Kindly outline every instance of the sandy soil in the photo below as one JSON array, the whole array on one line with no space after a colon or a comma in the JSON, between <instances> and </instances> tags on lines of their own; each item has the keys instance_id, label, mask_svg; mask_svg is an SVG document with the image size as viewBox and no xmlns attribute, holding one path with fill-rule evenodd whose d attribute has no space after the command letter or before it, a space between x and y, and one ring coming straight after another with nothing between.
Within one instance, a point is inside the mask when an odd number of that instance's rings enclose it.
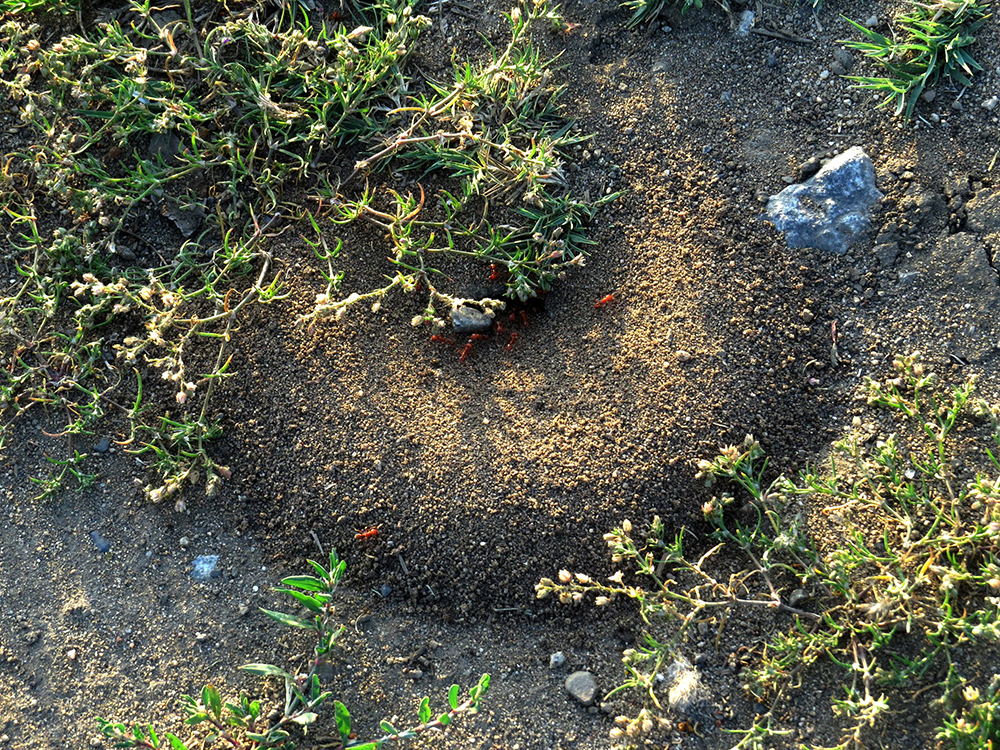
<instances>
[{"instance_id":1,"label":"sandy soil","mask_svg":"<svg viewBox=\"0 0 1000 750\"><path fill-rule=\"evenodd\" d=\"M750 432L763 442L777 470L793 472L816 459L864 407L856 398L863 376L886 373L894 353L921 349L932 366L980 374L986 394L997 393L996 277L978 287L954 273L955 259L934 253L938 237L965 228L964 202L996 187L997 116L979 105L1000 90L1000 37L992 23L976 49L985 70L963 96L943 86L917 112L928 123L906 128L829 70L851 29L841 17L888 19L899 9L895 3L828 2L819 12L782 5L759 8L757 27L789 31L814 41L802 45L755 34L738 37L718 8L665 16L653 29L624 30L627 13L608 0L563 5L573 31L546 38L549 53L562 52L568 105L593 139L572 175L580 189L625 191L592 228L597 244L586 267L530 309L513 350L494 337L465 361L409 324L418 302L396 298L376 314L358 309L309 333L293 324L323 286L310 250L289 231L271 249L291 286L287 300L251 311L235 340L234 370L213 402L227 429L212 454L234 472L210 501L190 490L184 513L148 504L134 488L151 476L122 450L90 454L86 467L100 476L94 488L38 502L29 479L70 449L39 412L18 424L0 465L0 748L100 747L93 716L177 727L180 695L210 681L227 691L275 691L235 671L245 661L295 664L309 645L255 611L286 606L271 587L332 545L349 563L343 613L347 648L328 677L365 732L384 717L412 718L421 695L443 703L450 682L471 685L484 670L494 674L494 687L479 717L461 723L440 746L470 748L608 748L611 716L573 703L561 684L569 670L590 669L605 692L621 679L620 650L634 645L641 623L625 602L600 611L535 601L532 585L562 568L611 574L602 534L626 517L638 524L658 514L672 526L704 531L700 508L708 493L693 480L695 462ZM871 234L843 257L789 249L761 215L761 197L778 192L808 158L861 145L874 161L883 194ZM740 691L737 653L786 623L756 616L730 625L717 652L704 642L687 643L688 656L704 652L703 670L722 728L744 727L756 708ZM789 707L793 741L834 742L837 727L820 686ZM474 30L499 39L503 3L488 2L478 23L450 13L440 44L480 49ZM368 244L345 245L345 292L371 288L385 270ZM676 731L656 746L724 747L728 737L709 727L703 737ZM922 728L903 717L882 738L884 747L910 747ZM219 554L219 577L202 583L190 578L192 559L199 554ZM872 249L886 231L900 243L900 258L883 260ZM329 724L320 724L301 747L329 747ZM94 438L124 439L126 427L108 420ZM550 670L549 654L565 651L567 665ZM832 326L836 325L839 362L831 364ZM97 550L92 531L111 543L107 554ZM417 61L433 73L448 59ZM611 292L615 302L597 310L593 303ZM613 714L630 706L623 697L607 709ZM356 539L357 531L378 527L372 539ZM17 120L7 102L2 124ZM851 73L871 71L857 59Z\"/></svg>"}]
</instances>

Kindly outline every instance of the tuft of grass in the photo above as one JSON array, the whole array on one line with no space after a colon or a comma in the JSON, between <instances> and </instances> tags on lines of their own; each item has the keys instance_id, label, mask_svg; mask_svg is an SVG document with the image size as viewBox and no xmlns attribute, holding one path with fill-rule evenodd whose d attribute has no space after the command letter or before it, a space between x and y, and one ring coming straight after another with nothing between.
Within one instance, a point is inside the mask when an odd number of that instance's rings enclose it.
<instances>
[{"instance_id":1,"label":"tuft of grass","mask_svg":"<svg viewBox=\"0 0 1000 750\"><path fill-rule=\"evenodd\" d=\"M702 507L715 544L709 546L686 528L670 536L658 517L640 537L628 520L605 536L614 562L635 568L627 579L620 569L606 583L562 570L557 580L543 579L535 586L539 597L554 595L563 603L581 602L590 594L601 607L620 597L636 601L645 627L644 646L625 652L626 681L618 689L638 690L644 706L638 718L624 717L612 733L628 742L669 723L657 674L677 656L692 625L703 623L717 632L716 643L734 610L752 608L775 612L780 624L764 650L741 673L748 697L766 707L758 721L743 733L737 747L759 748L782 731L778 718L819 661L844 668L844 682L830 708L843 729L838 750L862 746L885 725L894 710L891 695L901 690L910 695L936 689L942 736L967 748L992 735L995 686L968 686L954 649L1000 639L1000 463L994 452L1000 443L1000 409L974 397L972 381L946 387L913 356L895 358L896 376L868 384L868 403L894 411L900 418L899 433L875 436L858 418L848 436L836 443L828 467L808 469L795 481L782 476L768 482L766 456L752 437L699 464L699 474L710 486L722 482L727 489ZM991 424L994 439L979 459L970 451L966 436L956 435L977 421ZM958 463L979 470L958 476Z\"/></svg>"},{"instance_id":2,"label":"tuft of grass","mask_svg":"<svg viewBox=\"0 0 1000 750\"><path fill-rule=\"evenodd\" d=\"M893 106L895 115L909 121L921 95L944 78L966 87L971 86L973 74L983 69L968 50L975 41L975 34L989 17L988 4L979 0L939 0L926 4L908 0L911 9L896 20L898 31L891 39L850 19L845 19L866 37L864 41L840 40L845 46L858 50L886 70L886 75L878 77L846 76L862 89L870 89L885 96L879 107Z\"/></svg>"},{"instance_id":3,"label":"tuft of grass","mask_svg":"<svg viewBox=\"0 0 1000 750\"><path fill-rule=\"evenodd\" d=\"M702 0L623 0L622 7L632 11L632 15L626 23L627 27L634 27L646 23L650 24L655 22L668 6L680 4L682 13L685 13L693 7L700 9L703 4ZM728 9L728 3L723 1L723 6Z\"/></svg>"},{"instance_id":4,"label":"tuft of grass","mask_svg":"<svg viewBox=\"0 0 1000 750\"><path fill-rule=\"evenodd\" d=\"M207 729L209 735L184 741L174 733L164 732L162 738L152 724L128 726L101 718L96 720L102 735L117 748L191 750L221 741L234 750L293 750L296 742L319 718L319 712L335 694L322 686L319 670L335 656L346 627L336 625L334 596L346 569L346 563L331 551L328 567L309 559L312 574L286 577L277 591L286 594L301 606L303 613L294 615L263 609L263 613L284 626L311 631L316 641L307 663L293 673L273 664L255 663L243 665L240 670L265 678L276 678L284 684L283 707L269 713L261 702L241 693L237 700L224 702L219 690L213 685L205 685L198 696L182 695L181 702L187 716L185 725ZM462 714L475 714L490 685L490 675L484 673L465 700L460 699L460 686L452 685L448 693L448 708L440 713L432 711L429 698L424 697L419 706L417 723L400 730L384 719L379 726L384 735L374 740L357 740L352 729L352 716L345 705L336 699L332 701L334 723L337 735L328 746L342 749L377 750L390 742L410 740L434 735L448 727Z\"/></svg>"}]
</instances>

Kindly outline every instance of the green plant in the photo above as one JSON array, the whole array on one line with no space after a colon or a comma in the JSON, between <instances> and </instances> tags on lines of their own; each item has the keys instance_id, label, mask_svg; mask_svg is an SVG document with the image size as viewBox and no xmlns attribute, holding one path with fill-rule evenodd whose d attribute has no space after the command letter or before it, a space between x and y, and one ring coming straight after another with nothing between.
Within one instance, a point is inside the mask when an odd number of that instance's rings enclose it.
<instances>
[{"instance_id":1,"label":"green plant","mask_svg":"<svg viewBox=\"0 0 1000 750\"><path fill-rule=\"evenodd\" d=\"M624 0L621 6L633 12L633 14L627 22L627 27L633 27L643 23L654 23L667 6L677 4L678 0ZM682 14L687 12L691 7L702 8L702 0L680 0Z\"/></svg>"},{"instance_id":2,"label":"green plant","mask_svg":"<svg viewBox=\"0 0 1000 750\"><path fill-rule=\"evenodd\" d=\"M869 731L890 718L892 690L939 689L938 706L954 705L965 683L952 652L957 646L1000 639L1000 562L997 539L1000 528L1000 480L985 471L1000 472L1000 463L988 447L981 471L960 480L955 468L959 455L968 466L967 436L955 438L956 429L972 429L977 418L989 420L998 446L998 408L973 398L972 381L947 388L912 355L895 359L896 376L884 382L868 382L869 403L894 410L903 418L899 432L880 439L868 433L858 417L848 435L836 444L827 470L809 469L794 482L782 476L768 482L764 452L752 438L699 465L699 476L711 485L724 480L743 492L745 505L727 492L713 498L702 507L715 545L691 554L684 545L701 541L686 528L669 538L658 517L638 542L628 521L605 536L615 562L635 565L634 584L620 570L605 583L562 570L557 581L542 579L536 587L539 598L553 594L566 604L593 594L599 607L620 596L635 600L647 630L644 647L626 652L626 687L641 689L645 715L663 716L656 675L666 661L675 658L692 624L705 623L717 631L716 644L735 610L754 606L773 611L787 623L768 639L765 651L742 673L748 695L768 707L754 727L745 731L739 746L756 747L780 729L781 706L819 660L842 666L847 674L842 694L830 707L845 722L839 748L862 747ZM943 721L942 736L986 736L992 731L992 687L987 703ZM624 718L616 736L629 737L658 724ZM953 454L953 443L966 450Z\"/></svg>"},{"instance_id":3,"label":"green plant","mask_svg":"<svg viewBox=\"0 0 1000 750\"><path fill-rule=\"evenodd\" d=\"M476 300L486 311L501 309L504 296L526 301L584 262L588 224L613 193L591 200L573 195L564 168L569 149L582 143L558 102L562 89L553 83L554 60L542 59L531 37L540 27L563 28L557 7L546 0L523 2L509 13L511 42L481 63L454 60L454 80L422 84L407 64L430 20L416 12L415 0L351 2L347 19L333 21L310 3L246 3L234 8L183 3L183 15L164 14L145 0L133 0L114 18L82 33L70 30L54 45L40 42L41 26L11 14L0 27L0 83L33 132L34 142L0 158L0 230L8 239L0 263L23 283L0 299L0 449L8 442L10 424L32 408L64 421L56 432L73 451L73 437L89 433L110 408L131 422L122 444L158 470L145 487L148 497L184 506L183 491L203 480L209 493L230 470L212 461L209 442L221 433L211 398L235 369L229 341L247 304L270 304L287 296L272 240L298 223L308 226L326 284L305 322L312 323L366 300L376 305L393 289L429 295L415 309L414 321L442 323L436 307L464 302L445 287L457 261L495 268L499 297ZM385 288L341 293L351 270L340 268L342 240L324 235L351 222L362 222L390 240L392 272ZM158 216L176 231L174 241L152 245L139 220ZM214 368L195 374L187 367L198 347L218 345ZM425 200L422 179L432 173L441 190ZM400 175L416 177L419 191L391 187ZM338 154L356 165L349 176L335 173ZM170 387L165 399L149 386L160 380Z\"/></svg>"},{"instance_id":4,"label":"green plant","mask_svg":"<svg viewBox=\"0 0 1000 750\"><path fill-rule=\"evenodd\" d=\"M955 750L993 750L1000 742L1000 697L997 692L1000 687L1000 675L995 675L983 694L975 687L968 687L963 690L960 697L964 704L960 711L953 712L945 720L937 736Z\"/></svg>"},{"instance_id":5,"label":"green plant","mask_svg":"<svg viewBox=\"0 0 1000 750\"><path fill-rule=\"evenodd\" d=\"M346 627L336 625L334 596L347 565L331 551L328 568L309 559L314 575L302 575L285 578L279 591L291 597L304 608L306 614L294 615L262 609L267 616L286 626L311 631L317 640L308 664L294 674L272 664L252 663L240 667L246 672L267 678L277 678L284 683L284 701L278 717L273 719L259 702L242 693L236 701L224 702L217 688L206 684L198 697L183 694L181 701L187 717L185 725L207 725L210 732L207 738L197 741L202 748L220 740L236 750L261 750L265 748L294 749L297 734L303 734L319 717L318 710L333 697L333 693L323 689L319 675L320 667L330 660ZM332 701L337 738L329 747L375 750L392 741L413 739L447 728L460 714L476 712L490 685L490 675L484 674L465 700L460 702L460 687L453 684L448 693L449 710L437 714L431 711L429 698L424 697L418 708L418 724L399 730L386 720L381 722L382 738L366 741L352 738L352 718L346 706L338 700ZM184 742L176 734L164 733L165 744L152 725L136 725L130 728L121 723L98 718L99 731L117 748L169 748L173 750L193 750L195 740Z\"/></svg>"},{"instance_id":6,"label":"green plant","mask_svg":"<svg viewBox=\"0 0 1000 750\"><path fill-rule=\"evenodd\" d=\"M866 41L841 40L842 44L862 52L887 71L887 75L880 77L846 76L860 88L881 92L885 97L879 107L893 105L895 115L903 115L904 121L909 120L921 95L944 77L964 86L970 86L972 76L983 67L971 56L968 49L975 41L975 35L988 17L988 4L975 0L940 0L927 4L910 1L911 10L897 18L898 34L890 39L850 19L845 19L864 35Z\"/></svg>"}]
</instances>

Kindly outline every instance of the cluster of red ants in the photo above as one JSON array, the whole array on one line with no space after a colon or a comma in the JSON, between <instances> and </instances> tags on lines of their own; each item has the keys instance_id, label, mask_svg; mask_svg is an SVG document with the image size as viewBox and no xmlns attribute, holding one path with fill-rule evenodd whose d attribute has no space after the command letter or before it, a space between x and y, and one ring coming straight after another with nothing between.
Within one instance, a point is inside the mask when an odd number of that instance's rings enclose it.
<instances>
[{"instance_id":1,"label":"cluster of red ants","mask_svg":"<svg viewBox=\"0 0 1000 750\"><path fill-rule=\"evenodd\" d=\"M507 351L512 351L520 333L513 328L519 323L523 329L529 328L529 319L527 313L523 310L510 313L508 317L509 326L498 320L496 324L496 333L500 335L509 332L509 340L505 347ZM460 351L459 361L464 363L472 352L474 343L487 340L490 336L484 333L473 333ZM432 342L454 346L458 345L456 340L442 335L435 334L430 337ZM615 300L614 294L609 294L595 302L594 309L599 309L609 304ZM490 278L493 279L497 272L495 266L491 265L492 273Z\"/></svg>"},{"instance_id":2,"label":"cluster of red ants","mask_svg":"<svg viewBox=\"0 0 1000 750\"><path fill-rule=\"evenodd\" d=\"M505 326L504 322L496 321L496 333L500 335L509 332L510 336L505 348L508 352L512 350L519 336L519 332L513 329L519 322L523 329L529 327L529 319L524 309L510 314L508 318L509 324ZM473 333L460 351L459 361L464 363L472 352L474 343L487 340L491 335L483 333ZM453 339L442 335L431 335L432 342L456 346L457 342Z\"/></svg>"}]
</instances>

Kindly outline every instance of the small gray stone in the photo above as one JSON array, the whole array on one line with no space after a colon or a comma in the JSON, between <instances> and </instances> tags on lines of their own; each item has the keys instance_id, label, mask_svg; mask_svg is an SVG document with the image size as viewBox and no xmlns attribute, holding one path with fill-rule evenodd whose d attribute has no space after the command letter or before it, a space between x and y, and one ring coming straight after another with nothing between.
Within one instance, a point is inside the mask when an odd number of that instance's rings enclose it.
<instances>
[{"instance_id":1,"label":"small gray stone","mask_svg":"<svg viewBox=\"0 0 1000 750\"><path fill-rule=\"evenodd\" d=\"M900 254L900 249L897 242L888 242L876 245L873 251L878 258L883 269L887 269L892 267Z\"/></svg>"},{"instance_id":2,"label":"small gray stone","mask_svg":"<svg viewBox=\"0 0 1000 750\"><path fill-rule=\"evenodd\" d=\"M854 58L851 52L843 48L835 50L835 51L833 56L836 64L840 65L845 71L851 69L854 63Z\"/></svg>"},{"instance_id":3,"label":"small gray stone","mask_svg":"<svg viewBox=\"0 0 1000 750\"><path fill-rule=\"evenodd\" d=\"M467 306L461 306L453 309L451 313L451 320L455 333L460 334L464 334L481 333L489 331L492 325L492 318L485 313L475 308Z\"/></svg>"},{"instance_id":4,"label":"small gray stone","mask_svg":"<svg viewBox=\"0 0 1000 750\"><path fill-rule=\"evenodd\" d=\"M105 553L110 552L111 544L100 535L100 533L95 530L90 532L89 535L95 545L100 553Z\"/></svg>"},{"instance_id":5,"label":"small gray stone","mask_svg":"<svg viewBox=\"0 0 1000 750\"><path fill-rule=\"evenodd\" d=\"M379 593L383 598L387 598L392 592L392 588L387 582L381 586Z\"/></svg>"},{"instance_id":6,"label":"small gray stone","mask_svg":"<svg viewBox=\"0 0 1000 750\"><path fill-rule=\"evenodd\" d=\"M879 20L877 15L873 14L866 20L864 25L868 28L874 28L879 25Z\"/></svg>"},{"instance_id":7,"label":"small gray stone","mask_svg":"<svg viewBox=\"0 0 1000 750\"><path fill-rule=\"evenodd\" d=\"M193 562L193 570L191 574L192 578L203 581L219 577L220 574L216 567L219 559L219 555L200 555L195 558Z\"/></svg>"},{"instance_id":8,"label":"small gray stone","mask_svg":"<svg viewBox=\"0 0 1000 750\"><path fill-rule=\"evenodd\" d=\"M588 671L577 671L568 676L565 681L565 687L568 693L576 700L585 706L589 706L593 704L597 694L597 685L593 676Z\"/></svg>"},{"instance_id":9,"label":"small gray stone","mask_svg":"<svg viewBox=\"0 0 1000 750\"><path fill-rule=\"evenodd\" d=\"M860 147L854 147L842 153L823 166L816 175L802 184L792 185L771 198L768 203L765 218L771 221L784 236L790 248L813 248L841 254L846 253L848 247L869 226L871 206L883 197L876 187L874 167L870 159Z\"/></svg>"},{"instance_id":10,"label":"small gray stone","mask_svg":"<svg viewBox=\"0 0 1000 750\"><path fill-rule=\"evenodd\" d=\"M566 662L566 658L563 652L559 651L551 654L549 662L549 669L555 669L560 667Z\"/></svg>"},{"instance_id":11,"label":"small gray stone","mask_svg":"<svg viewBox=\"0 0 1000 750\"><path fill-rule=\"evenodd\" d=\"M98 453L104 453L108 451L110 447L110 440L106 437L100 439L93 445L93 450Z\"/></svg>"}]
</instances>

